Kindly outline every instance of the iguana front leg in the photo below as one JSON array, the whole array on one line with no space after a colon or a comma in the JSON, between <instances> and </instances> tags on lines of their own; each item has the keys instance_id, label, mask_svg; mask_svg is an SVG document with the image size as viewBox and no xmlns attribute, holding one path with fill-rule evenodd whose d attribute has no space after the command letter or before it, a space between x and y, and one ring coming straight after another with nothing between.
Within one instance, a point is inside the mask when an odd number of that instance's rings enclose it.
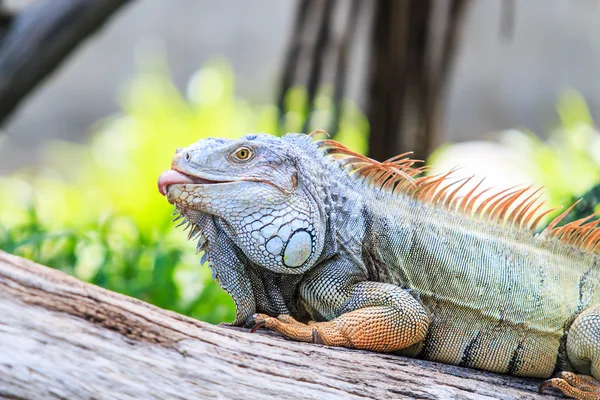
<instances>
[{"instance_id":1,"label":"iguana front leg","mask_svg":"<svg viewBox=\"0 0 600 400\"><path fill-rule=\"evenodd\" d=\"M255 326L252 331L264 326L294 340L376 351L387 352L400 350L419 342L425 337L429 323L429 318L424 308L414 297L398 286L386 283L365 281L357 282L353 275L334 263L309 279L301 288L302 295L307 308L313 315L317 314L329 320L324 322L299 323L289 316L270 317L263 314L254 315Z\"/></svg>"}]
</instances>

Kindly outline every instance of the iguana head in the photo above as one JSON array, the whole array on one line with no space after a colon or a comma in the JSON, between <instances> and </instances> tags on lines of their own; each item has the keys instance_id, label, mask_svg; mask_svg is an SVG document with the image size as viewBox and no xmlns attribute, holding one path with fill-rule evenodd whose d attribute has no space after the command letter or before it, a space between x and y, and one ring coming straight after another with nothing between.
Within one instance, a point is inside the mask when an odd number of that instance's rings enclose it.
<instances>
[{"instance_id":1,"label":"iguana head","mask_svg":"<svg viewBox=\"0 0 600 400\"><path fill-rule=\"evenodd\" d=\"M309 139L287 140L264 134L246 136L238 140L218 139L205 139L177 151L172 161L171 169L161 175L158 182L159 189L192 225L197 225L201 216L208 214L219 218L227 234L235 244L252 263L278 273L295 274L303 273L315 264L323 250L327 216L319 199L319 189L314 186L314 179L307 179L317 168L303 150L301 146L310 147Z\"/></svg>"}]
</instances>

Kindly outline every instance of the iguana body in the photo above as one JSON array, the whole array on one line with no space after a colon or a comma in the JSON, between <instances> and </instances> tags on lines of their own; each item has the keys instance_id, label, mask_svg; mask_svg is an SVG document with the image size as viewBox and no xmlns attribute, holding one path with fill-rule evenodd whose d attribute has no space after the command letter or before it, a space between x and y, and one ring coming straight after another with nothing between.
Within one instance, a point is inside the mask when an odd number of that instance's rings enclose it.
<instances>
[{"instance_id":1,"label":"iguana body","mask_svg":"<svg viewBox=\"0 0 600 400\"><path fill-rule=\"evenodd\" d=\"M483 191L476 188L460 198L456 193L467 181L450 181L447 175L440 177L417 177L422 170L413 166L414 161L398 157L382 163L357 155L333 140L314 141L307 135L292 134L281 138L265 135L250 135L238 140L206 139L177 152L170 169L159 178L159 187L192 226L190 236L201 234L199 250L205 250L216 277L235 302L237 310L235 325L256 324L254 329L263 326L296 340L388 352L397 351L430 360L522 376L548 378L556 371L571 371L600 378L600 228L581 220L558 229L554 223L539 236L532 233L541 215L537 198L526 188L501 192L482 202L475 202ZM593 378L565 373L545 382L578 399L597 399L600 392Z\"/></svg>"}]
</instances>

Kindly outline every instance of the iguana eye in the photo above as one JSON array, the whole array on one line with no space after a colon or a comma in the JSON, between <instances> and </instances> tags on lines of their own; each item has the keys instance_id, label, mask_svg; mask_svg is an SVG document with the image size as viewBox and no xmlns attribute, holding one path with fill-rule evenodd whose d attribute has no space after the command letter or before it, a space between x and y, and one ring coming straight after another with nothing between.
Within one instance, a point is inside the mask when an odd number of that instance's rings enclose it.
<instances>
[{"instance_id":1,"label":"iguana eye","mask_svg":"<svg viewBox=\"0 0 600 400\"><path fill-rule=\"evenodd\" d=\"M239 147L234 153L234 157L238 160L242 161L246 161L253 157L254 153L253 152L250 148L246 147Z\"/></svg>"}]
</instances>

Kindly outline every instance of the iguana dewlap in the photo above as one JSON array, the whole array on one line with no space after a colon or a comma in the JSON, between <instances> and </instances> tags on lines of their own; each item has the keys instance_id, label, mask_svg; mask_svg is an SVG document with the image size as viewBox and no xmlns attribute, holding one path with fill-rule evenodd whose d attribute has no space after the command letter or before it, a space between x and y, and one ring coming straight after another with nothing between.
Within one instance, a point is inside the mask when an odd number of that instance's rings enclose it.
<instances>
[{"instance_id":1,"label":"iguana dewlap","mask_svg":"<svg viewBox=\"0 0 600 400\"><path fill-rule=\"evenodd\" d=\"M235 325L254 324L254 330L264 326L294 340L386 352L398 351L429 360L523 376L547 378L561 373L541 386L552 386L577 399L600 399L600 280L600 226L586 218L557 228L558 217L540 236L533 233L542 215L538 194L528 188L506 190L478 202L483 191L477 186L462 197L457 193L469 180L457 181L445 176L419 177L424 168L415 168L413 160L399 156L381 163L360 155L331 140L313 141L310 135L289 134L282 138L263 134L246 136L238 140L205 139L176 152L171 169L159 177L159 189L178 210L191 227L190 237L199 236L198 250L203 250L221 286L231 295L237 307Z\"/></svg>"}]
</instances>

